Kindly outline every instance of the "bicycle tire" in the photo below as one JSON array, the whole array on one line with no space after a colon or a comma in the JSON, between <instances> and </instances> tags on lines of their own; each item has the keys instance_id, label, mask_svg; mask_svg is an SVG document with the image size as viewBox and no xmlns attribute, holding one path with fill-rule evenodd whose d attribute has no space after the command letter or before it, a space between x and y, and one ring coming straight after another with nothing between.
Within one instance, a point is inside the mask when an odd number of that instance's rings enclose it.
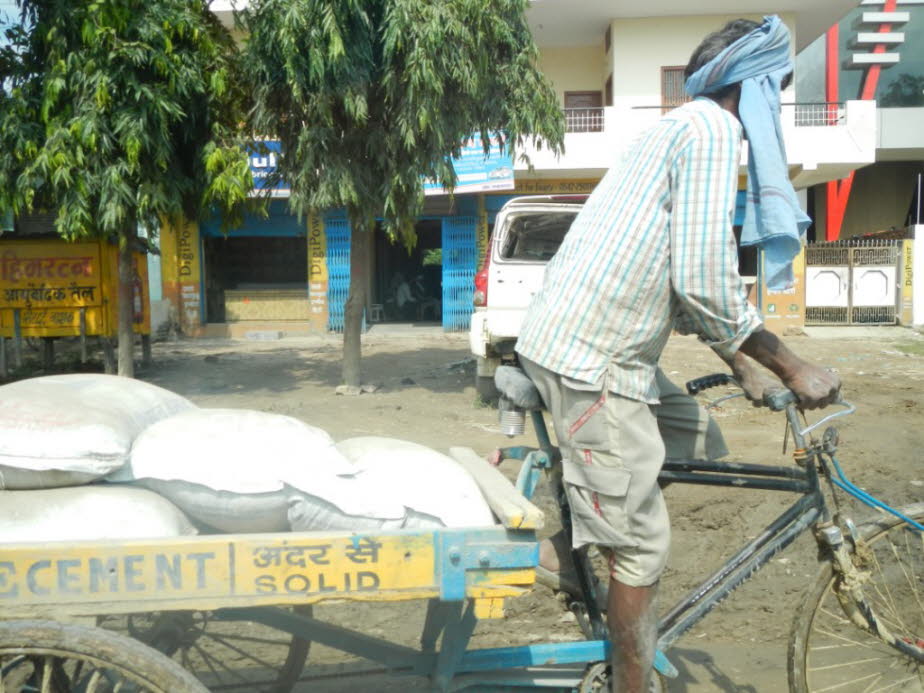
<instances>
[{"instance_id":1,"label":"bicycle tire","mask_svg":"<svg viewBox=\"0 0 924 693\"><path fill-rule=\"evenodd\" d=\"M0 621L0 689L8 691L35 690L35 683L40 681L42 690L83 690L88 687L101 693L114 690L126 683L133 690L148 693L207 693L206 689L188 672L162 654L132 639L96 628L36 620Z\"/></svg>"},{"instance_id":2,"label":"bicycle tire","mask_svg":"<svg viewBox=\"0 0 924 693\"><path fill-rule=\"evenodd\" d=\"M836 690L840 693L875 690L921 690L924 686L924 665L883 642L876 635L855 625L844 612L833 589L835 578L832 563L824 564L796 614L791 631L788 654L789 685L792 693L808 693L824 690ZM859 533L869 551L859 553L870 576L863 586L865 599L888 629L904 640L920 646L924 643L924 535L892 515L861 525ZM924 519L924 502L900 509L904 515L920 522Z\"/></svg>"}]
</instances>

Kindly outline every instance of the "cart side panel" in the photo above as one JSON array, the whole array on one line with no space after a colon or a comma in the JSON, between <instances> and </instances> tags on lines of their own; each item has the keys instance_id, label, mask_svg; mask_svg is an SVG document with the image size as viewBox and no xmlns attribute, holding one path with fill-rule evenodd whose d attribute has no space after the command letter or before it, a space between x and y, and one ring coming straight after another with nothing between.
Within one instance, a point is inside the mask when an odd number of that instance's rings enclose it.
<instances>
[{"instance_id":1,"label":"cart side panel","mask_svg":"<svg viewBox=\"0 0 924 693\"><path fill-rule=\"evenodd\" d=\"M440 596L444 599L499 598L518 594L533 581L537 551L533 534L514 535L498 528L462 531L373 534L300 533L264 535L229 535L112 542L9 544L0 547L0 612L6 618L39 614L84 614L301 604L336 599L372 601L393 601Z\"/></svg>"}]
</instances>

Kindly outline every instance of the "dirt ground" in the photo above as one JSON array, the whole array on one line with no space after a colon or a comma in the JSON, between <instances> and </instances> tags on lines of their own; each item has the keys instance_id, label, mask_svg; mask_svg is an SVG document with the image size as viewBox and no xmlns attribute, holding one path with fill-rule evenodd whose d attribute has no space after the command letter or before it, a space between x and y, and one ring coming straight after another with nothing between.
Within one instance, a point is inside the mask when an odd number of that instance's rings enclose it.
<instances>
[{"instance_id":1,"label":"dirt ground","mask_svg":"<svg viewBox=\"0 0 924 693\"><path fill-rule=\"evenodd\" d=\"M377 327L363 337L363 381L379 388L374 393L351 397L334 394L340 375L340 340L334 336L263 341L188 341L155 343L153 365L139 373L143 379L186 396L201 406L250 408L293 416L325 429L337 440L360 435L393 436L445 451L451 446L469 446L482 456L511 442L499 434L495 410L478 403L472 384L474 367L464 335L448 335L431 330L379 331ZM853 482L896 506L924 499L924 472L920 456L924 443L924 337L911 330L830 328L787 340L797 353L838 370L844 382L844 396L857 405L857 414L842 421L840 462ZM681 673L668 690L685 692L726 691L741 692L786 690L786 644L795 606L816 571L813 540L804 535L681 639L669 654ZM793 498L784 493L674 485L666 491L673 522L673 552L662 586L660 605L664 611L747 539L759 532ZM506 619L479 623L473 648L581 639L577 626L548 590L539 586L526 596L508 601ZM738 399L715 411L734 459L773 464L792 463L782 452L783 418ZM395 608L352 603L317 608L317 615L408 646L417 644L425 605L415 603ZM723 369L720 361L694 338L672 338L661 364L676 383ZM335 679L320 685L302 684L304 691L424 690L422 682ZM337 653L314 645L308 667L341 661ZM549 532L558 522L543 485L536 502L547 511ZM854 517L865 518L872 512L857 507ZM513 461L504 471L512 478L516 472Z\"/></svg>"},{"instance_id":2,"label":"dirt ground","mask_svg":"<svg viewBox=\"0 0 924 693\"><path fill-rule=\"evenodd\" d=\"M472 387L473 369L465 337L422 330L378 332L374 329L363 338L363 381L379 388L374 393L351 397L334 394L340 372L340 342L335 336L271 341L192 341L155 343L153 366L140 374L146 380L185 395L201 406L244 407L294 416L328 431L337 440L360 435L385 435L413 441L444 451L455 445L471 446L482 456L510 442L497 431L496 410L480 405ZM788 340L798 354L837 369L844 382L844 395L858 406L857 414L842 421L840 461L855 484L897 506L924 498L924 470L919 453L923 447L924 337L910 330L831 328ZM677 643L670 655L682 676L671 683L670 691L785 691L785 651L793 610L816 570L812 540L805 535L729 598ZM790 501L785 493L673 485L666 493L672 516L673 546L669 568L662 582L661 607L666 609L723 561L730 551L761 530ZM548 590L539 586L528 595L508 601L506 619L479 623L472 647L579 640L577 626ZM790 458L782 454L783 418L738 399L715 411L731 451L730 459L787 464ZM341 605L318 608L323 617L399 643L414 645L420 634L424 605L394 607ZM722 363L695 339L676 337L670 341L661 364L675 383L720 370ZM414 689L412 680L365 682L362 690ZM308 667L341 661L338 653L315 646ZM319 687L305 685L305 690L358 690L356 681L334 680ZM543 486L536 501L548 512L550 531L558 522ZM868 516L866 508L857 508L856 517ZM511 462L507 474L517 473Z\"/></svg>"}]
</instances>

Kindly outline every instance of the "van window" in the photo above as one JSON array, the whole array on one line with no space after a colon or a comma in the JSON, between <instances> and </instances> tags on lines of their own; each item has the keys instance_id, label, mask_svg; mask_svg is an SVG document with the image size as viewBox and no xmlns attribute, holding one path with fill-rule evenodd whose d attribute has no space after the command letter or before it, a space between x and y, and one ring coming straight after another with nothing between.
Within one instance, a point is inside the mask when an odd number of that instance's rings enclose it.
<instances>
[{"instance_id":1,"label":"van window","mask_svg":"<svg viewBox=\"0 0 924 693\"><path fill-rule=\"evenodd\" d=\"M555 254L577 213L575 210L567 212L546 212L540 213L532 212L516 215L510 221L507 232L502 240L500 255L503 259L546 262Z\"/></svg>"}]
</instances>

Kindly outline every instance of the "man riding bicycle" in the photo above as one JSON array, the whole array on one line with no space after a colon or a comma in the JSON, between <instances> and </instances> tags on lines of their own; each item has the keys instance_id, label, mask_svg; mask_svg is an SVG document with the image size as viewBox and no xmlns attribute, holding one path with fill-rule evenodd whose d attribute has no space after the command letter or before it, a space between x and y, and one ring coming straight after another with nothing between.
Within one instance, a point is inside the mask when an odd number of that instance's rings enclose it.
<instances>
[{"instance_id":1,"label":"man riding bicycle","mask_svg":"<svg viewBox=\"0 0 924 693\"><path fill-rule=\"evenodd\" d=\"M753 367L753 360L773 372L807 409L824 407L836 399L841 383L836 375L800 359L763 326L757 310L746 301L732 226L743 130L749 140L748 193L742 240L764 249L766 279L771 288L785 287L808 220L800 209L788 176L779 123L779 92L792 73L788 31L777 16L759 23L741 19L706 37L694 52L686 69L688 93L696 99L670 112L635 141L621 166L611 169L590 196L546 271L543 285L530 306L516 347L523 367L536 384L551 415L562 456L562 472L572 516L572 546L598 545L610 557L607 616L612 644L613 686L617 691L646 691L655 649L657 621L654 605L657 584L667 559L670 537L668 514L656 479L665 457L716 459L727 452L717 427L697 404L668 381L656 366L671 331L699 335L730 367L749 398L757 404L772 381ZM553 572L568 568L568 553L559 536L542 544L540 564Z\"/></svg>"}]
</instances>

